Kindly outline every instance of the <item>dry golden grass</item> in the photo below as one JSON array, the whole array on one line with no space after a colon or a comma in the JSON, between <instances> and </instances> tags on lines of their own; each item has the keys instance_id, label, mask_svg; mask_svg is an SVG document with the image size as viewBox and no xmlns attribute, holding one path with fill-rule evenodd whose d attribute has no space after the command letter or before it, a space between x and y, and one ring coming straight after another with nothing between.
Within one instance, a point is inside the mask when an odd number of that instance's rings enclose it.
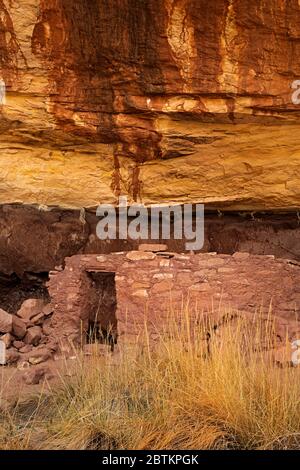
<instances>
[{"instance_id":1,"label":"dry golden grass","mask_svg":"<svg viewBox=\"0 0 300 470\"><path fill-rule=\"evenodd\" d=\"M78 358L78 368L75 379L65 381L49 395L34 398L25 408L16 407L14 411L2 417L0 429L0 448L100 449L277 449L300 448L300 367L279 367L275 365L270 354L260 351L261 337L272 346L272 331L263 324L248 334L242 319L224 326L222 336L212 336L209 355L204 333L201 329L190 334L190 329L172 325L172 334L163 335L155 348L136 346L111 361L110 356L100 361L96 356L88 359ZM287 363L291 360L287 346Z\"/></svg>"}]
</instances>

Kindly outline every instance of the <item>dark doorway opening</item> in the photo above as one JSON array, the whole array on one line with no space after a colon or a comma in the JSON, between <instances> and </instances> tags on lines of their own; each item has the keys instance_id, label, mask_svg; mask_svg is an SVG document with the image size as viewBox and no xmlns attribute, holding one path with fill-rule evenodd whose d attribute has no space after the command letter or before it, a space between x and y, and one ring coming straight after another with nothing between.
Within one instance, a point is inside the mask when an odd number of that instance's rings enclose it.
<instances>
[{"instance_id":1,"label":"dark doorway opening","mask_svg":"<svg viewBox=\"0 0 300 470\"><path fill-rule=\"evenodd\" d=\"M107 344L111 347L112 351L117 341L117 323L116 312L117 304L115 280L115 273L105 272L89 272L88 274L92 280L94 289L93 299L91 303L92 307L90 311L88 328L87 331L87 343L93 343L97 342Z\"/></svg>"}]
</instances>

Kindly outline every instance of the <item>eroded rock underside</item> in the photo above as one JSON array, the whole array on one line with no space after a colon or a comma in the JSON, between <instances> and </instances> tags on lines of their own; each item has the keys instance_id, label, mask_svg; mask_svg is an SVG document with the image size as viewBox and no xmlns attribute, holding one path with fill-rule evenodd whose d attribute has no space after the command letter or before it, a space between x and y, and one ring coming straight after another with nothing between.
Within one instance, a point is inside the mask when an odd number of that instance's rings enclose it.
<instances>
[{"instance_id":1,"label":"eroded rock underside","mask_svg":"<svg viewBox=\"0 0 300 470\"><path fill-rule=\"evenodd\" d=\"M205 202L208 206L236 209L296 209L300 200L299 177L300 151L299 106L293 105L291 83L300 76L300 6L298 0L285 1L203 0L0 0L0 73L7 86L7 100L1 111L0 129L1 203L33 203L73 207L92 207L103 201L114 202L120 193L145 202Z\"/></svg>"},{"instance_id":2,"label":"eroded rock underside","mask_svg":"<svg viewBox=\"0 0 300 470\"><path fill-rule=\"evenodd\" d=\"M178 204L204 202L211 213L207 219L205 251L228 253L243 251L298 259L300 255L299 233L300 179L299 120L300 106L292 103L292 83L300 77L300 6L298 1L189 0L0 0L0 78L6 83L6 101L0 108L0 269L5 285L15 282L26 273L44 273L62 263L65 257L79 253L107 252L135 248L134 243L102 243L96 240L94 208L101 202L116 203L119 195L128 195L129 201ZM182 252L182 244L173 241L169 249ZM212 211L231 211L223 218ZM82 218L82 207L87 210Z\"/></svg>"}]
</instances>

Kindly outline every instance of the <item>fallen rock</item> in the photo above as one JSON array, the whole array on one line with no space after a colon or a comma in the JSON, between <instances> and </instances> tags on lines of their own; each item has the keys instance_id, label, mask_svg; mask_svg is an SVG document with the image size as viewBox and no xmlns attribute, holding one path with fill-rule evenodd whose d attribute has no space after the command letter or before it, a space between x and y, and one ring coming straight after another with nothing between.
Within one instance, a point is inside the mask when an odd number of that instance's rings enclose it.
<instances>
[{"instance_id":1,"label":"fallen rock","mask_svg":"<svg viewBox=\"0 0 300 470\"><path fill-rule=\"evenodd\" d=\"M44 317L44 314L42 313L39 314L31 318L30 322L34 325L42 325Z\"/></svg>"},{"instance_id":2,"label":"fallen rock","mask_svg":"<svg viewBox=\"0 0 300 470\"><path fill-rule=\"evenodd\" d=\"M0 341L2 341L5 345L7 349L10 348L11 344L12 344L13 338L11 334L10 333L6 333L6 334L0 337Z\"/></svg>"},{"instance_id":3,"label":"fallen rock","mask_svg":"<svg viewBox=\"0 0 300 470\"><path fill-rule=\"evenodd\" d=\"M41 313L45 305L44 301L41 299L28 299L23 302L23 303L21 307L17 313L17 316L27 321L28 321L32 318Z\"/></svg>"},{"instance_id":4,"label":"fallen rock","mask_svg":"<svg viewBox=\"0 0 300 470\"><path fill-rule=\"evenodd\" d=\"M29 344L35 346L37 346L39 343L41 339L42 335L42 331L41 327L37 326L35 326L28 329L24 339L25 344Z\"/></svg>"},{"instance_id":5,"label":"fallen rock","mask_svg":"<svg viewBox=\"0 0 300 470\"><path fill-rule=\"evenodd\" d=\"M52 333L51 320L52 319L48 318L43 322L42 328L44 335L48 336Z\"/></svg>"},{"instance_id":6,"label":"fallen rock","mask_svg":"<svg viewBox=\"0 0 300 470\"><path fill-rule=\"evenodd\" d=\"M25 361L19 361L17 367L18 370L24 370L29 368L30 366L29 362Z\"/></svg>"},{"instance_id":7,"label":"fallen rock","mask_svg":"<svg viewBox=\"0 0 300 470\"><path fill-rule=\"evenodd\" d=\"M39 384L42 380L47 379L49 379L53 377L53 375L48 367L39 367L32 370L30 370L25 373L24 372L23 378L24 382L28 385L35 385Z\"/></svg>"},{"instance_id":8,"label":"fallen rock","mask_svg":"<svg viewBox=\"0 0 300 470\"><path fill-rule=\"evenodd\" d=\"M49 304L45 305L42 310L42 312L45 316L49 316L50 315L54 312L54 308L51 304L50 302Z\"/></svg>"},{"instance_id":9,"label":"fallen rock","mask_svg":"<svg viewBox=\"0 0 300 470\"><path fill-rule=\"evenodd\" d=\"M47 337L47 348L52 352L56 352L58 348L58 344L56 340L54 338L48 339Z\"/></svg>"},{"instance_id":10,"label":"fallen rock","mask_svg":"<svg viewBox=\"0 0 300 470\"><path fill-rule=\"evenodd\" d=\"M20 355L18 351L16 349L12 348L6 351L6 362L8 365L15 364L20 359Z\"/></svg>"},{"instance_id":11,"label":"fallen rock","mask_svg":"<svg viewBox=\"0 0 300 470\"><path fill-rule=\"evenodd\" d=\"M22 349L25 345L26 344L22 341L16 340L13 342L13 346L18 350Z\"/></svg>"},{"instance_id":12,"label":"fallen rock","mask_svg":"<svg viewBox=\"0 0 300 470\"><path fill-rule=\"evenodd\" d=\"M25 345L24 347L20 348L19 352L23 354L30 353L28 352L32 351L33 347L30 345Z\"/></svg>"},{"instance_id":13,"label":"fallen rock","mask_svg":"<svg viewBox=\"0 0 300 470\"><path fill-rule=\"evenodd\" d=\"M13 315L9 314L9 313L2 309L0 309L0 333L9 333L12 331L12 327Z\"/></svg>"},{"instance_id":14,"label":"fallen rock","mask_svg":"<svg viewBox=\"0 0 300 470\"><path fill-rule=\"evenodd\" d=\"M30 364L34 365L39 364L46 361L51 358L52 354L52 352L49 348L43 347L42 348L38 348L28 353L28 360Z\"/></svg>"},{"instance_id":15,"label":"fallen rock","mask_svg":"<svg viewBox=\"0 0 300 470\"><path fill-rule=\"evenodd\" d=\"M15 337L20 340L23 339L26 334L27 330L26 325L22 320L15 315L13 315L12 322L12 332Z\"/></svg>"},{"instance_id":16,"label":"fallen rock","mask_svg":"<svg viewBox=\"0 0 300 470\"><path fill-rule=\"evenodd\" d=\"M48 340L48 337L46 336L42 336L41 340L40 341L39 345L43 345L47 344Z\"/></svg>"}]
</instances>

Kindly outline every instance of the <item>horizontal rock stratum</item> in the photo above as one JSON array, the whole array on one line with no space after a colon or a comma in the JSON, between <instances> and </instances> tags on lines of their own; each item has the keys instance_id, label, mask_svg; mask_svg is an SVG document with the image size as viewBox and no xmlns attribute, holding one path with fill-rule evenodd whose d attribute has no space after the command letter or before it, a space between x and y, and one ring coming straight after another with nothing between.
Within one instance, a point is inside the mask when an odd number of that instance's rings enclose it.
<instances>
[{"instance_id":1,"label":"horizontal rock stratum","mask_svg":"<svg viewBox=\"0 0 300 470\"><path fill-rule=\"evenodd\" d=\"M6 99L0 108L0 203L21 203L74 208L94 207L101 202L116 202L119 194L126 194L130 199L150 203L170 203L203 202L212 208L236 210L294 210L300 206L300 106L292 102L292 85L300 76L300 1L254 0L159 0L0 0L0 78L6 85Z\"/></svg>"}]
</instances>

